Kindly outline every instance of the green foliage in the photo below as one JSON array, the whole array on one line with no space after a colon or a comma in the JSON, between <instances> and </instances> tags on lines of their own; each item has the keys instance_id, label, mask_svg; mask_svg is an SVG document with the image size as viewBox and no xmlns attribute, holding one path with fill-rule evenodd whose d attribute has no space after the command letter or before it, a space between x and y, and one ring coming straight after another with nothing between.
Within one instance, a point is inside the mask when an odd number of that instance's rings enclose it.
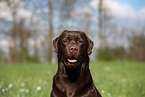
<instances>
[{"instance_id":1,"label":"green foliage","mask_svg":"<svg viewBox=\"0 0 145 97\"><path fill-rule=\"evenodd\" d=\"M95 85L102 95L104 97L144 97L145 95L145 86L144 88L145 83L144 78L145 80L145 63L141 63L124 61L112 61L108 62L92 62L90 63L90 67L92 75ZM53 77L56 72L57 68L57 64L37 64L31 63L27 64L21 64L23 65L16 64L0 65L0 97L50 97L50 92L51 90ZM4 88L5 92L1 92Z\"/></svg>"},{"instance_id":2,"label":"green foliage","mask_svg":"<svg viewBox=\"0 0 145 97\"><path fill-rule=\"evenodd\" d=\"M16 49L15 47L9 47L10 57L10 62L13 63L19 63L32 62L39 62L39 58L37 54L31 55L30 54L28 49L26 48L22 49L24 50L20 49Z\"/></svg>"},{"instance_id":3,"label":"green foliage","mask_svg":"<svg viewBox=\"0 0 145 97\"><path fill-rule=\"evenodd\" d=\"M4 55L5 55L5 53L0 47L0 63L5 62L7 61Z\"/></svg>"},{"instance_id":4,"label":"green foliage","mask_svg":"<svg viewBox=\"0 0 145 97\"><path fill-rule=\"evenodd\" d=\"M36 54L32 55L30 55L28 49L24 49L23 51L19 52L19 60L18 58L19 62L39 62L39 59L37 55Z\"/></svg>"},{"instance_id":5,"label":"green foliage","mask_svg":"<svg viewBox=\"0 0 145 97\"><path fill-rule=\"evenodd\" d=\"M99 49L97 51L97 56L96 54L97 60L102 60L106 61L117 60L124 59L128 58L128 55L126 51L123 47L119 47L113 48L105 47L107 48Z\"/></svg>"},{"instance_id":6,"label":"green foliage","mask_svg":"<svg viewBox=\"0 0 145 97\"><path fill-rule=\"evenodd\" d=\"M130 52L130 53L132 60L140 61L144 61L145 63L145 35L143 34L139 35L135 35L131 38L130 43L131 41Z\"/></svg>"}]
</instances>

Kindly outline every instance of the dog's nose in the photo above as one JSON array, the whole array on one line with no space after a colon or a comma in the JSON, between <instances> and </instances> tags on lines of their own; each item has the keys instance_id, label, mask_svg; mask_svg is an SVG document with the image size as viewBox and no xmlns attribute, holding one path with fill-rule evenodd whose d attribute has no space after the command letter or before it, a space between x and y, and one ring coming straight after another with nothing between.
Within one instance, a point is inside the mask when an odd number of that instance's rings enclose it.
<instances>
[{"instance_id":1,"label":"dog's nose","mask_svg":"<svg viewBox=\"0 0 145 97\"><path fill-rule=\"evenodd\" d=\"M70 49L71 52L76 51L78 51L78 48L75 46L71 46Z\"/></svg>"}]
</instances>

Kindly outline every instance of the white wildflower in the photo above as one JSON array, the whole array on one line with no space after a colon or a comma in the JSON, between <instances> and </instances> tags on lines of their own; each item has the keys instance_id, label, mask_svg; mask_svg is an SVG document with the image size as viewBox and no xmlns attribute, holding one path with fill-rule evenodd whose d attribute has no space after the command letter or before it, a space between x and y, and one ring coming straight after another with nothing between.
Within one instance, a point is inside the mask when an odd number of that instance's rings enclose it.
<instances>
[{"instance_id":1,"label":"white wildflower","mask_svg":"<svg viewBox=\"0 0 145 97\"><path fill-rule=\"evenodd\" d=\"M111 96L110 92L109 94L108 92L108 96Z\"/></svg>"},{"instance_id":2,"label":"white wildflower","mask_svg":"<svg viewBox=\"0 0 145 97\"><path fill-rule=\"evenodd\" d=\"M18 91L23 92L25 91L25 89L21 89Z\"/></svg>"},{"instance_id":3,"label":"white wildflower","mask_svg":"<svg viewBox=\"0 0 145 97\"><path fill-rule=\"evenodd\" d=\"M25 84L23 81L21 84L22 87L26 85Z\"/></svg>"},{"instance_id":4,"label":"white wildflower","mask_svg":"<svg viewBox=\"0 0 145 97\"><path fill-rule=\"evenodd\" d=\"M29 89L28 90L27 88L26 93L29 93Z\"/></svg>"},{"instance_id":5,"label":"white wildflower","mask_svg":"<svg viewBox=\"0 0 145 97\"><path fill-rule=\"evenodd\" d=\"M105 93L105 90L102 90L101 93Z\"/></svg>"},{"instance_id":6,"label":"white wildflower","mask_svg":"<svg viewBox=\"0 0 145 97\"><path fill-rule=\"evenodd\" d=\"M12 88L13 84L11 82L8 86L8 88Z\"/></svg>"},{"instance_id":7,"label":"white wildflower","mask_svg":"<svg viewBox=\"0 0 145 97\"><path fill-rule=\"evenodd\" d=\"M2 89L2 92L5 92L5 89Z\"/></svg>"},{"instance_id":8,"label":"white wildflower","mask_svg":"<svg viewBox=\"0 0 145 97\"><path fill-rule=\"evenodd\" d=\"M39 85L36 89L37 91L41 90L41 87Z\"/></svg>"}]
</instances>

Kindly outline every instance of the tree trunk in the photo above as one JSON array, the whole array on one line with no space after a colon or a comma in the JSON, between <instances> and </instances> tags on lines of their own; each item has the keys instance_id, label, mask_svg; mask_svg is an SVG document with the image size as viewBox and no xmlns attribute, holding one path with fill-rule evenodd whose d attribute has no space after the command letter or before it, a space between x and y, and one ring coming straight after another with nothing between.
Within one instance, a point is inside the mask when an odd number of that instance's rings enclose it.
<instances>
[{"instance_id":1,"label":"tree trunk","mask_svg":"<svg viewBox=\"0 0 145 97\"><path fill-rule=\"evenodd\" d=\"M86 33L89 34L90 34L90 27L91 23L90 16L91 18L90 12L87 12L85 15L86 22L85 29ZM90 8L89 7L89 9L90 9Z\"/></svg>"},{"instance_id":2,"label":"tree trunk","mask_svg":"<svg viewBox=\"0 0 145 97\"><path fill-rule=\"evenodd\" d=\"M53 13L52 0L48 0L48 6L49 12L48 16L49 26L49 30L48 43L49 43L48 46L49 47L48 50L48 61L51 62L52 62L52 45L53 31Z\"/></svg>"},{"instance_id":3,"label":"tree trunk","mask_svg":"<svg viewBox=\"0 0 145 97\"><path fill-rule=\"evenodd\" d=\"M98 11L98 21L99 35L100 45L99 46L101 50L103 47L103 38L102 29L103 19L102 21L103 17L103 4L102 0L99 0Z\"/></svg>"}]
</instances>

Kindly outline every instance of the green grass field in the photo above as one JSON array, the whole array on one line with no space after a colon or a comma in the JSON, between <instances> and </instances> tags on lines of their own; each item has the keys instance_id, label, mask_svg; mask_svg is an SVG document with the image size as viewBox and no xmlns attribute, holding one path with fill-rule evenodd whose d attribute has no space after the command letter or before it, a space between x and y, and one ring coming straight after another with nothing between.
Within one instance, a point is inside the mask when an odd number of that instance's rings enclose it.
<instances>
[{"instance_id":1,"label":"green grass field","mask_svg":"<svg viewBox=\"0 0 145 97\"><path fill-rule=\"evenodd\" d=\"M124 61L114 61L112 62L90 62L90 67L94 82L98 90L99 90L103 97L145 97L145 63L141 63ZM55 64L41 64L30 63L26 64L1 64L0 67L0 97L50 97L50 93L52 84L52 79L57 69L57 65Z\"/></svg>"}]
</instances>

